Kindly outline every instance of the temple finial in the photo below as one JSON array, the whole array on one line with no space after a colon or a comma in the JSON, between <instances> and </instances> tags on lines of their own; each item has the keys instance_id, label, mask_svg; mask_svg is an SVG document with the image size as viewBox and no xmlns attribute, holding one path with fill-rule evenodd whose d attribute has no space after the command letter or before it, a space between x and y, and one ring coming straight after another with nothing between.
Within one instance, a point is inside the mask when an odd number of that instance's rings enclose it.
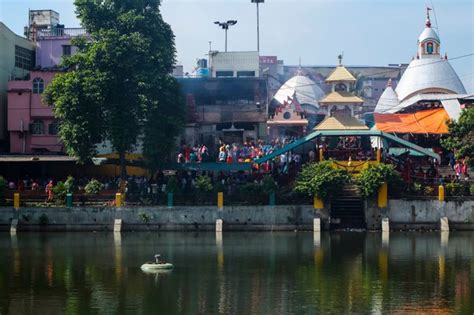
<instances>
[{"instance_id":1,"label":"temple finial","mask_svg":"<svg viewBox=\"0 0 474 315\"><path fill-rule=\"evenodd\" d=\"M342 53L338 55L339 65L340 67L342 64L343 56L344 52L342 52Z\"/></svg>"},{"instance_id":2,"label":"temple finial","mask_svg":"<svg viewBox=\"0 0 474 315\"><path fill-rule=\"evenodd\" d=\"M431 27L430 14L429 12L432 10L430 7L426 7L426 24L425 22L426 27Z\"/></svg>"}]
</instances>

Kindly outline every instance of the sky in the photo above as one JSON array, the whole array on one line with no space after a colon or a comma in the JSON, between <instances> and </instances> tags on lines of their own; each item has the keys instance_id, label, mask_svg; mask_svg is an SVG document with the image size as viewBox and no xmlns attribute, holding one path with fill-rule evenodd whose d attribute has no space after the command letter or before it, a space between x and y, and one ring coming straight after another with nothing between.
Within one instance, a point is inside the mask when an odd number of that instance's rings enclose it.
<instances>
[{"instance_id":1,"label":"sky","mask_svg":"<svg viewBox=\"0 0 474 315\"><path fill-rule=\"evenodd\" d=\"M365 65L382 66L392 63L408 63L417 52L417 38L424 28L427 5L434 8L436 18L432 15L432 24L436 27L441 39L441 49L443 56L446 51L449 59L474 53L474 0L266 0L260 7L260 55L275 55L287 65L298 65L300 57L302 65L333 65L337 63L337 55L344 51L344 65ZM256 6L249 0L162 0L162 12L164 20L171 25L176 37L177 56L178 62L184 66L185 71L191 72L198 58L206 58L210 40L213 50L224 50L224 31L212 23L216 21L237 20L237 25L230 27L228 34L228 49L234 51L256 51ZM22 34L27 21L28 9L52 9L60 13L60 22L68 27L76 27L80 25L74 14L73 0L0 0L0 20L16 33ZM474 93L474 54L466 57L450 60L469 93Z\"/></svg>"}]
</instances>

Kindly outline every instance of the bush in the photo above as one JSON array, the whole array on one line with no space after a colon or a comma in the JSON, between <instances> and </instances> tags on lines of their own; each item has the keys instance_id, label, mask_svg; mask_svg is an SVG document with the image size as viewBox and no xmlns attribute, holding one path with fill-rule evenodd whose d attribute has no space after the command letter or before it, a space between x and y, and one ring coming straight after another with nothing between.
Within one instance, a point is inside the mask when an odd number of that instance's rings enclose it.
<instances>
[{"instance_id":1,"label":"bush","mask_svg":"<svg viewBox=\"0 0 474 315\"><path fill-rule=\"evenodd\" d=\"M363 196L367 197L375 195L380 187L386 181L389 185L400 181L400 176L393 165L386 164L382 164L370 165L366 169L362 170L357 178L356 182Z\"/></svg>"},{"instance_id":2,"label":"bush","mask_svg":"<svg viewBox=\"0 0 474 315\"><path fill-rule=\"evenodd\" d=\"M102 183L95 179L91 179L87 184L84 189L85 189L86 194L93 195L93 194L97 194L101 191L103 190L104 186Z\"/></svg>"},{"instance_id":3,"label":"bush","mask_svg":"<svg viewBox=\"0 0 474 315\"><path fill-rule=\"evenodd\" d=\"M295 192L304 193L310 196L318 196L319 198L326 199L335 195L340 191L342 186L346 184L350 181L350 176L346 170L336 169L333 168L330 161L324 161L317 163L309 163L304 166L297 178L293 189Z\"/></svg>"},{"instance_id":4,"label":"bush","mask_svg":"<svg viewBox=\"0 0 474 315\"><path fill-rule=\"evenodd\" d=\"M447 183L445 187L446 187L446 189L447 195L452 196L462 196L463 194L463 185L459 183Z\"/></svg>"},{"instance_id":5,"label":"bush","mask_svg":"<svg viewBox=\"0 0 474 315\"><path fill-rule=\"evenodd\" d=\"M425 185L424 190L425 195L431 196L432 194L433 196L434 188L431 186L426 186Z\"/></svg>"},{"instance_id":6,"label":"bush","mask_svg":"<svg viewBox=\"0 0 474 315\"><path fill-rule=\"evenodd\" d=\"M195 186L197 191L201 193L206 193L212 191L213 187L211 181L211 179L207 176L199 176L196 178L196 182Z\"/></svg>"},{"instance_id":7,"label":"bush","mask_svg":"<svg viewBox=\"0 0 474 315\"><path fill-rule=\"evenodd\" d=\"M74 177L70 176L69 175L64 183L65 187L66 187L67 193L73 193L75 189L75 181Z\"/></svg>"},{"instance_id":8,"label":"bush","mask_svg":"<svg viewBox=\"0 0 474 315\"><path fill-rule=\"evenodd\" d=\"M54 186L53 186L52 190L54 194L54 200L60 203L64 203L65 201L66 195L68 191L66 185L61 181L60 181Z\"/></svg>"},{"instance_id":9,"label":"bush","mask_svg":"<svg viewBox=\"0 0 474 315\"><path fill-rule=\"evenodd\" d=\"M421 192L422 188L422 185L419 183L413 183L412 190L413 192L417 194Z\"/></svg>"},{"instance_id":10,"label":"bush","mask_svg":"<svg viewBox=\"0 0 474 315\"><path fill-rule=\"evenodd\" d=\"M268 175L265 175L262 181L263 187L263 191L267 194L273 192L275 192L277 188L277 185L275 181L272 176Z\"/></svg>"}]
</instances>

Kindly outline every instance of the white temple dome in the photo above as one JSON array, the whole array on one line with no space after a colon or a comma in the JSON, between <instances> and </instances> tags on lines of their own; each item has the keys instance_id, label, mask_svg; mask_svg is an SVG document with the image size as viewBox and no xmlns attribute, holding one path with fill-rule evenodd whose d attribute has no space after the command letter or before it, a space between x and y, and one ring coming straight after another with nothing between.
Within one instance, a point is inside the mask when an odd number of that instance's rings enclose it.
<instances>
[{"instance_id":1,"label":"white temple dome","mask_svg":"<svg viewBox=\"0 0 474 315\"><path fill-rule=\"evenodd\" d=\"M389 84L388 82L386 89L384 91L381 95L375 108L374 112L379 113L384 113L389 112L395 108L399 105L399 101L396 93L393 89L391 85L391 80L389 80Z\"/></svg>"},{"instance_id":2,"label":"white temple dome","mask_svg":"<svg viewBox=\"0 0 474 315\"><path fill-rule=\"evenodd\" d=\"M422 58L412 60L402 76L395 90L396 94L401 102L408 97L418 93L450 93L465 94L466 91L461 81L448 61L443 59Z\"/></svg>"},{"instance_id":3,"label":"white temple dome","mask_svg":"<svg viewBox=\"0 0 474 315\"><path fill-rule=\"evenodd\" d=\"M418 39L419 44L420 43L425 41L429 39L437 41L439 44L440 42L440 40L438 34L430 27L426 27L420 35Z\"/></svg>"},{"instance_id":4,"label":"white temple dome","mask_svg":"<svg viewBox=\"0 0 474 315\"><path fill-rule=\"evenodd\" d=\"M301 104L309 104L314 106L319 107L318 101L323 98L325 94L321 88L313 81L309 78L303 75L299 74L286 81L288 82L283 84L273 98L276 100L282 105L284 101L288 101L288 97L292 98L296 95L297 100Z\"/></svg>"}]
</instances>

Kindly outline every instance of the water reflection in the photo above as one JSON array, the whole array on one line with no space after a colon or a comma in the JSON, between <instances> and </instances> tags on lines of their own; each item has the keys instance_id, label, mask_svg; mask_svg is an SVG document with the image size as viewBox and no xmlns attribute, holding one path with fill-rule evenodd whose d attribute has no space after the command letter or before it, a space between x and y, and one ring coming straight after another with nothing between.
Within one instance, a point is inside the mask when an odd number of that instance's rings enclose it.
<instances>
[{"instance_id":1,"label":"water reflection","mask_svg":"<svg viewBox=\"0 0 474 315\"><path fill-rule=\"evenodd\" d=\"M379 233L201 233L130 233L118 234L96 233L71 233L2 235L0 241L0 313L36 313L43 314L82 313L240 313L244 314L253 313L410 313L415 312L436 313L451 312L472 314L474 310L474 233L465 232L437 233L390 233L389 238ZM172 272L149 275L142 272L139 266L159 252L176 267Z\"/></svg>"}]
</instances>

